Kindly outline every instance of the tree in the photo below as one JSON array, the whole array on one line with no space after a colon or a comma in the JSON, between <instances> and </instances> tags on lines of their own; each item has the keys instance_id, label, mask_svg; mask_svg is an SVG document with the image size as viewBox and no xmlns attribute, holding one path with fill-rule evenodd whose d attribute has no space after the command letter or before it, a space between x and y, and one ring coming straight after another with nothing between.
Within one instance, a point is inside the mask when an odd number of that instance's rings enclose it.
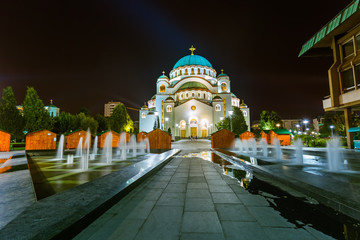
<instances>
[{"instance_id":1,"label":"tree","mask_svg":"<svg viewBox=\"0 0 360 240\"><path fill-rule=\"evenodd\" d=\"M72 114L64 112L61 112L58 116L54 118L54 132L61 134L69 132L72 130L74 130L76 129L73 129L74 123L74 117Z\"/></svg>"},{"instance_id":2,"label":"tree","mask_svg":"<svg viewBox=\"0 0 360 240\"><path fill-rule=\"evenodd\" d=\"M8 87L3 89L2 97L0 101L0 129L1 129L9 133L15 138L23 138L23 125L24 127L23 119L19 111L16 106L17 105L15 96L13 91L11 87Z\"/></svg>"},{"instance_id":3,"label":"tree","mask_svg":"<svg viewBox=\"0 0 360 240\"><path fill-rule=\"evenodd\" d=\"M334 134L336 133L342 136L345 136L345 121L344 114L341 112L332 113L330 112L326 112L324 116L323 126L320 129L320 133L327 135L331 135L331 131L330 126L333 125L334 127Z\"/></svg>"},{"instance_id":4,"label":"tree","mask_svg":"<svg viewBox=\"0 0 360 240\"><path fill-rule=\"evenodd\" d=\"M109 119L104 116L100 114L96 114L94 117L94 118L98 123L98 132L100 132L105 131L110 129Z\"/></svg>"},{"instance_id":5,"label":"tree","mask_svg":"<svg viewBox=\"0 0 360 240\"><path fill-rule=\"evenodd\" d=\"M42 129L52 130L53 126L53 121L50 116L48 112L45 110L44 105L42 101L39 97L36 91L33 87L28 87L23 105L23 116L25 121L25 125L24 129L29 132L30 132Z\"/></svg>"},{"instance_id":6,"label":"tree","mask_svg":"<svg viewBox=\"0 0 360 240\"><path fill-rule=\"evenodd\" d=\"M127 112L126 108L124 104L121 103L115 107L111 116L110 117L110 125L112 130L117 132L121 132L124 131L125 126L127 123Z\"/></svg>"},{"instance_id":7,"label":"tree","mask_svg":"<svg viewBox=\"0 0 360 240\"><path fill-rule=\"evenodd\" d=\"M153 130L161 128L160 127L159 116L155 116L154 127L153 125Z\"/></svg>"},{"instance_id":8,"label":"tree","mask_svg":"<svg viewBox=\"0 0 360 240\"><path fill-rule=\"evenodd\" d=\"M233 108L233 113L231 117L227 117L221 121L216 124L216 126L218 130L226 129L230 131L231 131L237 135L238 135L246 131L247 131L248 127L246 123L245 119L242 112L240 108L236 107Z\"/></svg>"},{"instance_id":9,"label":"tree","mask_svg":"<svg viewBox=\"0 0 360 240\"><path fill-rule=\"evenodd\" d=\"M90 110L89 109L85 107L81 107L79 113L84 113L86 117L87 116L90 116Z\"/></svg>"},{"instance_id":10,"label":"tree","mask_svg":"<svg viewBox=\"0 0 360 240\"><path fill-rule=\"evenodd\" d=\"M274 111L268 112L270 111L264 110L263 110L260 115L260 126L261 130L269 130L277 128L276 125L276 124L280 124L280 129L282 126L282 122L280 116Z\"/></svg>"},{"instance_id":11,"label":"tree","mask_svg":"<svg viewBox=\"0 0 360 240\"><path fill-rule=\"evenodd\" d=\"M86 131L88 130L86 129L90 129L90 131L92 134L96 134L97 132L98 125L97 121L93 118L89 116L87 116L81 120L80 125L80 129L82 129Z\"/></svg>"}]
</instances>

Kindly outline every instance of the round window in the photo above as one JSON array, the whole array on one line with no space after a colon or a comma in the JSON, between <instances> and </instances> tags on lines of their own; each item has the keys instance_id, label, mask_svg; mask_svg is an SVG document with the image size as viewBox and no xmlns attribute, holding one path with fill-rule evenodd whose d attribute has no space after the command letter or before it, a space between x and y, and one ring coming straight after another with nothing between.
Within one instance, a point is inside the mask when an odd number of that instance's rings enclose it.
<instances>
[{"instance_id":1,"label":"round window","mask_svg":"<svg viewBox=\"0 0 360 240\"><path fill-rule=\"evenodd\" d=\"M194 106L191 106L191 110L194 110L192 111L196 110L196 106L192 105Z\"/></svg>"}]
</instances>

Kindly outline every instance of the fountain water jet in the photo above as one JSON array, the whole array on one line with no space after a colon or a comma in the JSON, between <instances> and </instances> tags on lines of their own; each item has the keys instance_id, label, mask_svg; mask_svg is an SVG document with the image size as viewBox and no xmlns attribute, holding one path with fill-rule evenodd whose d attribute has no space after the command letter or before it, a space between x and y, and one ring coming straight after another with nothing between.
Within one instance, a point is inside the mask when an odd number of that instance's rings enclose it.
<instances>
[{"instance_id":1,"label":"fountain water jet","mask_svg":"<svg viewBox=\"0 0 360 240\"><path fill-rule=\"evenodd\" d=\"M273 142L275 149L275 157L277 160L281 160L282 158L282 153L279 139L275 138L274 138Z\"/></svg>"},{"instance_id":2,"label":"fountain water jet","mask_svg":"<svg viewBox=\"0 0 360 240\"><path fill-rule=\"evenodd\" d=\"M79 141L75 155L75 157L81 157L82 155L83 142L83 138L81 136L79 140Z\"/></svg>"},{"instance_id":3,"label":"fountain water jet","mask_svg":"<svg viewBox=\"0 0 360 240\"><path fill-rule=\"evenodd\" d=\"M137 148L136 139L135 135L131 135L130 140L130 146L132 150L132 156L135 157L137 156Z\"/></svg>"},{"instance_id":4,"label":"fountain water jet","mask_svg":"<svg viewBox=\"0 0 360 240\"><path fill-rule=\"evenodd\" d=\"M60 137L59 143L58 147L57 154L56 158L58 159L62 159L63 158L64 144L64 136L63 133Z\"/></svg>"},{"instance_id":5,"label":"fountain water jet","mask_svg":"<svg viewBox=\"0 0 360 240\"><path fill-rule=\"evenodd\" d=\"M110 133L106 136L103 149L103 154L102 159L105 160L106 164L111 164L112 162L112 143L113 137L111 132L108 132Z\"/></svg>"},{"instance_id":6,"label":"fountain water jet","mask_svg":"<svg viewBox=\"0 0 360 240\"><path fill-rule=\"evenodd\" d=\"M249 152L249 145L247 140L243 140L241 141L243 148L243 152L245 153Z\"/></svg>"},{"instance_id":7,"label":"fountain water jet","mask_svg":"<svg viewBox=\"0 0 360 240\"><path fill-rule=\"evenodd\" d=\"M121 149L121 158L122 160L126 160L127 158L126 149L127 151L126 146L126 133L121 133L119 137L119 145L118 147L120 151Z\"/></svg>"},{"instance_id":8,"label":"fountain water jet","mask_svg":"<svg viewBox=\"0 0 360 240\"><path fill-rule=\"evenodd\" d=\"M67 164L73 164L74 155L67 155Z\"/></svg>"},{"instance_id":9,"label":"fountain water jet","mask_svg":"<svg viewBox=\"0 0 360 240\"><path fill-rule=\"evenodd\" d=\"M301 165L303 165L303 143L301 139L300 138L296 140L295 145L296 149L295 147L296 160L295 158L296 164Z\"/></svg>"},{"instance_id":10,"label":"fountain water jet","mask_svg":"<svg viewBox=\"0 0 360 240\"><path fill-rule=\"evenodd\" d=\"M261 139L260 144L262 149L263 155L264 157L268 157L268 150L267 141L265 139Z\"/></svg>"},{"instance_id":11,"label":"fountain water jet","mask_svg":"<svg viewBox=\"0 0 360 240\"><path fill-rule=\"evenodd\" d=\"M85 150L81 156L80 163L80 169L84 171L88 170L89 158L90 153L91 135L89 128L86 135L84 146Z\"/></svg>"},{"instance_id":12,"label":"fountain water jet","mask_svg":"<svg viewBox=\"0 0 360 240\"><path fill-rule=\"evenodd\" d=\"M146 137L143 141L145 145L146 151L146 153L150 153L150 146L149 139Z\"/></svg>"},{"instance_id":13,"label":"fountain water jet","mask_svg":"<svg viewBox=\"0 0 360 240\"><path fill-rule=\"evenodd\" d=\"M252 155L256 156L257 154L257 146L256 142L254 138L248 140L249 144L251 147L252 151Z\"/></svg>"},{"instance_id":14,"label":"fountain water jet","mask_svg":"<svg viewBox=\"0 0 360 240\"><path fill-rule=\"evenodd\" d=\"M340 142L339 138L332 138L327 144L327 156L328 170L332 172L336 172L344 169L344 165L341 161L340 146Z\"/></svg>"}]
</instances>

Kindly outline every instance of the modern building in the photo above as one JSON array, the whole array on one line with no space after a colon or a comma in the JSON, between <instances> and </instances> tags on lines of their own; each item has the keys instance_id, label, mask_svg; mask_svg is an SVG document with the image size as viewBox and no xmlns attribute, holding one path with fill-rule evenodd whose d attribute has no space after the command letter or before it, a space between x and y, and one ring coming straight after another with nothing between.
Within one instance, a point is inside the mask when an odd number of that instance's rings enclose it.
<instances>
[{"instance_id":1,"label":"modern building","mask_svg":"<svg viewBox=\"0 0 360 240\"><path fill-rule=\"evenodd\" d=\"M196 48L190 47L191 54L184 57L177 61L173 68L167 77L164 72L157 80L156 85L156 93L141 109L139 113L139 132L149 132L153 130L155 126L167 131L170 129L173 136L185 138L190 136L203 137L207 137L216 130L215 124L227 117L231 116L233 112L233 107L239 107L242 111L249 129L250 129L250 109L244 102L240 103L240 99L235 94L231 93L231 86L230 77L222 71L219 75L207 59L193 53Z\"/></svg>"},{"instance_id":2,"label":"modern building","mask_svg":"<svg viewBox=\"0 0 360 240\"><path fill-rule=\"evenodd\" d=\"M360 21L360 9L359 0L354 0L344 9L340 12L324 26L309 40L303 45L298 57L314 56L312 57L323 56L328 56L333 57L333 63L328 71L330 96L325 97L323 101L323 107L325 111L343 111L345 116L345 124L349 149L353 146L353 141L352 134L348 131L352 126L351 111L360 110Z\"/></svg>"},{"instance_id":3,"label":"modern building","mask_svg":"<svg viewBox=\"0 0 360 240\"><path fill-rule=\"evenodd\" d=\"M118 105L122 102L113 102L111 101L107 103L104 106L104 116L106 117L110 117L112 115L113 111L117 105Z\"/></svg>"}]
</instances>

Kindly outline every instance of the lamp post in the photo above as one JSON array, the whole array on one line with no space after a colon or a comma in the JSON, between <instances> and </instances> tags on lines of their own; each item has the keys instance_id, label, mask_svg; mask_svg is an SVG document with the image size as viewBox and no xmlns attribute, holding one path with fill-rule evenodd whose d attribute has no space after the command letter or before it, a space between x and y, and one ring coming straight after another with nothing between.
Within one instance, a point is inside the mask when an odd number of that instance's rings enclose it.
<instances>
[{"instance_id":1,"label":"lamp post","mask_svg":"<svg viewBox=\"0 0 360 240\"><path fill-rule=\"evenodd\" d=\"M307 130L307 125L309 122L309 121L305 119L304 121L303 119L303 122L305 126L304 132L305 131Z\"/></svg>"},{"instance_id":2,"label":"lamp post","mask_svg":"<svg viewBox=\"0 0 360 240\"><path fill-rule=\"evenodd\" d=\"M278 122L276 125L276 126L279 130L280 125Z\"/></svg>"},{"instance_id":3,"label":"lamp post","mask_svg":"<svg viewBox=\"0 0 360 240\"><path fill-rule=\"evenodd\" d=\"M333 130L335 126L333 125L328 126L330 127L331 131L331 135L333 138Z\"/></svg>"},{"instance_id":4,"label":"lamp post","mask_svg":"<svg viewBox=\"0 0 360 240\"><path fill-rule=\"evenodd\" d=\"M232 133L232 117L233 111L228 111L228 112L230 116L230 127Z\"/></svg>"}]
</instances>

